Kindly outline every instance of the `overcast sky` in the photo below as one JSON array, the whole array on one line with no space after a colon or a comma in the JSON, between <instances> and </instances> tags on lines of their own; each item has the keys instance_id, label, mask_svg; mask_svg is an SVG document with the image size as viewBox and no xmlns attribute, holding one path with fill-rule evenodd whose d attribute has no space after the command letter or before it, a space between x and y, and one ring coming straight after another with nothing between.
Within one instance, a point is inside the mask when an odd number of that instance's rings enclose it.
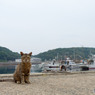
<instances>
[{"instance_id":1,"label":"overcast sky","mask_svg":"<svg viewBox=\"0 0 95 95\"><path fill-rule=\"evenodd\" d=\"M95 47L95 0L0 0L0 46L6 47L15 52L21 52L19 51L28 52L33 52L33 55L52 49L58 48L71 47L83 47L81 46L88 47Z\"/></svg>"}]
</instances>

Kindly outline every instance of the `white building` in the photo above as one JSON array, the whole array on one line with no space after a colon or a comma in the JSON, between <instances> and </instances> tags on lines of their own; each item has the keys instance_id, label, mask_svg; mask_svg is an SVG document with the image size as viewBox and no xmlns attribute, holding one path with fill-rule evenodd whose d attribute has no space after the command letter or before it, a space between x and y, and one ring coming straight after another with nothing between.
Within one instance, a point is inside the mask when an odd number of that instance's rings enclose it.
<instances>
[{"instance_id":1,"label":"white building","mask_svg":"<svg viewBox=\"0 0 95 95\"><path fill-rule=\"evenodd\" d=\"M40 58L32 57L31 60L32 63L41 63L42 61ZM21 62L21 59L15 59L15 62Z\"/></svg>"}]
</instances>

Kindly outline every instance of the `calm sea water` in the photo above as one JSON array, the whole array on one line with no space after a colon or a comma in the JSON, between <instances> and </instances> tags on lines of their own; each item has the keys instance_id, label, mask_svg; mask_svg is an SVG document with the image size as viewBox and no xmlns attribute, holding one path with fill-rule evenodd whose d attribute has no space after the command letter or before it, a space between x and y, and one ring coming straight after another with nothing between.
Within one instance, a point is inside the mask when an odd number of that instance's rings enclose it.
<instances>
[{"instance_id":1,"label":"calm sea water","mask_svg":"<svg viewBox=\"0 0 95 95\"><path fill-rule=\"evenodd\" d=\"M0 74L13 74L15 72L16 66L13 66L7 65L5 66L0 66ZM42 68L41 70L38 65L34 65L33 67L32 65L31 72L31 73L42 72Z\"/></svg>"}]
</instances>

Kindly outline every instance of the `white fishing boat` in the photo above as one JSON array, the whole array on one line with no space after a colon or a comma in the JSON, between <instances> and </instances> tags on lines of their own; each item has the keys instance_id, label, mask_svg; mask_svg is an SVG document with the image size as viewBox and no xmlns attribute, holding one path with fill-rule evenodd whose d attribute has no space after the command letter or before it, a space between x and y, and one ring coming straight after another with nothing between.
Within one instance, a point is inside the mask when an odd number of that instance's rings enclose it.
<instances>
[{"instance_id":1,"label":"white fishing boat","mask_svg":"<svg viewBox=\"0 0 95 95\"><path fill-rule=\"evenodd\" d=\"M54 60L50 62L44 62L43 69L45 71L60 71L60 65L62 64L57 61Z\"/></svg>"},{"instance_id":2,"label":"white fishing boat","mask_svg":"<svg viewBox=\"0 0 95 95\"><path fill-rule=\"evenodd\" d=\"M95 55L92 55L88 63L89 70L95 70Z\"/></svg>"},{"instance_id":3,"label":"white fishing boat","mask_svg":"<svg viewBox=\"0 0 95 95\"><path fill-rule=\"evenodd\" d=\"M66 70L70 70L71 72L71 70L75 71L79 71L80 69L78 65L72 60L69 59L71 58L67 58L65 61L64 67L65 65L66 69Z\"/></svg>"},{"instance_id":4,"label":"white fishing boat","mask_svg":"<svg viewBox=\"0 0 95 95\"><path fill-rule=\"evenodd\" d=\"M88 71L86 70L94 71L95 69L95 55L91 55L91 56L88 62L85 64L84 63L79 65L82 71Z\"/></svg>"},{"instance_id":5,"label":"white fishing boat","mask_svg":"<svg viewBox=\"0 0 95 95\"><path fill-rule=\"evenodd\" d=\"M71 61L68 57L65 61L60 61L60 62L55 60L48 62L44 62L43 65L44 63L43 67L43 70L46 71L62 71L75 70L79 70L79 66L72 60Z\"/></svg>"}]
</instances>

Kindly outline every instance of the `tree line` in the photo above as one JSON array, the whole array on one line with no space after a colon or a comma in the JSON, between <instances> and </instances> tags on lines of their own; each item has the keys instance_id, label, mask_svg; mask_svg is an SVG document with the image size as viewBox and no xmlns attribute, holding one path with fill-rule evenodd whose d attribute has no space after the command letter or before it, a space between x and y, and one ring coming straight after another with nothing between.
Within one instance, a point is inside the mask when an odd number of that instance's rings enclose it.
<instances>
[{"instance_id":1,"label":"tree line","mask_svg":"<svg viewBox=\"0 0 95 95\"><path fill-rule=\"evenodd\" d=\"M88 59L89 58L91 54L95 54L95 48L81 47L77 47L75 48L59 48L51 50L41 53L37 54L39 55L35 55L32 57L37 57L42 59L42 61L55 59L60 60L62 59L63 60L67 58L68 56L69 58L75 60L73 59L79 60L84 59ZM15 61L15 59L17 59L21 57L19 53L15 52L13 52L10 50L4 47L0 47L0 61Z\"/></svg>"},{"instance_id":2,"label":"tree line","mask_svg":"<svg viewBox=\"0 0 95 95\"><path fill-rule=\"evenodd\" d=\"M95 48L81 47L78 47L74 48L59 48L47 51L48 52L44 52L34 56L37 57L38 57L42 59L43 61L46 60L58 59L58 60L62 59L63 60L67 58L68 56L70 59L77 60L87 59L92 55L90 54L95 54Z\"/></svg>"},{"instance_id":3,"label":"tree line","mask_svg":"<svg viewBox=\"0 0 95 95\"><path fill-rule=\"evenodd\" d=\"M15 61L15 59L20 58L20 54L15 52L13 52L10 50L4 47L0 47L0 61Z\"/></svg>"}]
</instances>

